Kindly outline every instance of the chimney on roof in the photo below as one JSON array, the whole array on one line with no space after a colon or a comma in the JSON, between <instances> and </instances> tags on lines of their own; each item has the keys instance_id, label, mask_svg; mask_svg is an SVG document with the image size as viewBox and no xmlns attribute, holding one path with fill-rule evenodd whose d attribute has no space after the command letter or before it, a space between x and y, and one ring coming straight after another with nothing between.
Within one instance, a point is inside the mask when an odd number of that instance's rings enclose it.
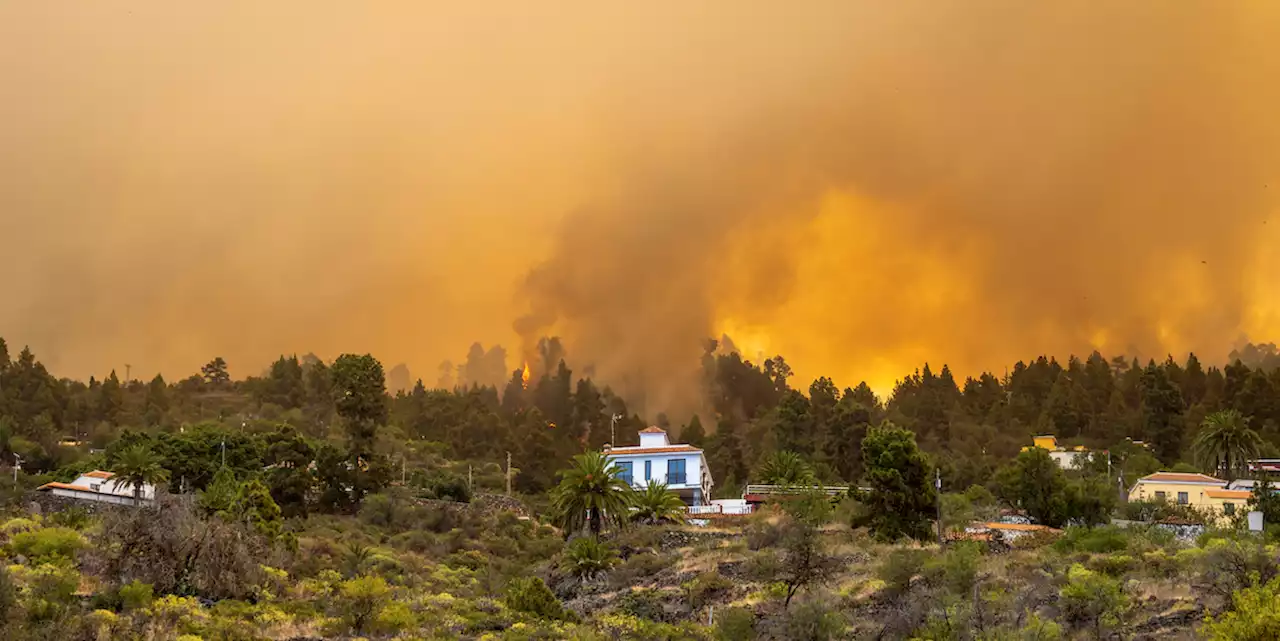
<instances>
[{"instance_id":1,"label":"chimney on roof","mask_svg":"<svg viewBox=\"0 0 1280 641\"><path fill-rule=\"evenodd\" d=\"M640 447L664 447L670 445L665 430L655 426L651 426L639 431Z\"/></svg>"}]
</instances>

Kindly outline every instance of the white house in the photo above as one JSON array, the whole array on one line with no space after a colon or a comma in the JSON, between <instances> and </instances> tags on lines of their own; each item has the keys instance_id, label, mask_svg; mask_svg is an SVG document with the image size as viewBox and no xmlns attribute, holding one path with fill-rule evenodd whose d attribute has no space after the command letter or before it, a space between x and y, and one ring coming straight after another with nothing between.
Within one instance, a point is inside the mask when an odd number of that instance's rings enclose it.
<instances>
[{"instance_id":1,"label":"white house","mask_svg":"<svg viewBox=\"0 0 1280 641\"><path fill-rule=\"evenodd\" d=\"M115 475L110 472L95 470L83 474L72 483L50 482L36 489L40 491L50 492L54 495L74 499L128 505L134 504L135 488L111 479ZM155 487L150 484L142 484L142 497L144 501L155 500Z\"/></svg>"},{"instance_id":2,"label":"white house","mask_svg":"<svg viewBox=\"0 0 1280 641\"><path fill-rule=\"evenodd\" d=\"M703 505L710 497L713 480L701 449L685 444L673 444L669 442L665 431L660 428L651 426L639 432L640 446L607 448L605 452L610 462L622 470L622 477L635 487L645 487L650 480L667 484L668 489L680 496L688 505Z\"/></svg>"}]
</instances>

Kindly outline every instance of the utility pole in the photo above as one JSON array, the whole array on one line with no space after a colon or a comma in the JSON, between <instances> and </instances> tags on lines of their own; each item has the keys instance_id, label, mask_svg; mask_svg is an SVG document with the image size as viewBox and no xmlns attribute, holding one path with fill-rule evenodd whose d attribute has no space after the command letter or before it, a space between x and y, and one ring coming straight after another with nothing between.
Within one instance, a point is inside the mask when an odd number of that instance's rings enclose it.
<instances>
[{"instance_id":1,"label":"utility pole","mask_svg":"<svg viewBox=\"0 0 1280 641\"><path fill-rule=\"evenodd\" d=\"M937 508L937 520L938 542L941 548L943 544L943 529L941 501L942 490L942 486L940 474L940 468L935 468L936 510Z\"/></svg>"},{"instance_id":2,"label":"utility pole","mask_svg":"<svg viewBox=\"0 0 1280 641\"><path fill-rule=\"evenodd\" d=\"M509 496L512 494L511 471L511 454L508 450L507 455L506 478L506 495Z\"/></svg>"},{"instance_id":3,"label":"utility pole","mask_svg":"<svg viewBox=\"0 0 1280 641\"><path fill-rule=\"evenodd\" d=\"M468 487L469 491L474 491L473 482L473 467L470 463L468 466Z\"/></svg>"},{"instance_id":4,"label":"utility pole","mask_svg":"<svg viewBox=\"0 0 1280 641\"><path fill-rule=\"evenodd\" d=\"M127 386L131 379L131 365L127 363L125 364L126 370L126 378L125 382Z\"/></svg>"},{"instance_id":5,"label":"utility pole","mask_svg":"<svg viewBox=\"0 0 1280 641\"><path fill-rule=\"evenodd\" d=\"M17 484L17 478L18 472L21 466L22 458L16 453L14 453L15 464L13 470L13 480L15 487Z\"/></svg>"},{"instance_id":6,"label":"utility pole","mask_svg":"<svg viewBox=\"0 0 1280 641\"><path fill-rule=\"evenodd\" d=\"M221 441L221 453L222 467L225 468L226 466L226 458L225 441L225 437Z\"/></svg>"},{"instance_id":7,"label":"utility pole","mask_svg":"<svg viewBox=\"0 0 1280 641\"><path fill-rule=\"evenodd\" d=\"M616 435L616 424L621 417L622 419L622 414L614 414L611 419L611 437L610 444L613 448L617 446Z\"/></svg>"}]
</instances>

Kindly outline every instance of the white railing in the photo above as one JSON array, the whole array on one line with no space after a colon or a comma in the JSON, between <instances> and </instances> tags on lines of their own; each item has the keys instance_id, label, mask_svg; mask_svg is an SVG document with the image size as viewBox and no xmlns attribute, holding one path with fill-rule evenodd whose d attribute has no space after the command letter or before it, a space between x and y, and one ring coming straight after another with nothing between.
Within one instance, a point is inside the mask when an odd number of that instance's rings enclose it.
<instances>
[{"instance_id":1,"label":"white railing","mask_svg":"<svg viewBox=\"0 0 1280 641\"><path fill-rule=\"evenodd\" d=\"M808 491L815 490L833 496L841 495L849 492L850 486L794 486L751 484L746 487L745 494L767 495L772 494L782 494L786 495L799 494Z\"/></svg>"},{"instance_id":2,"label":"white railing","mask_svg":"<svg viewBox=\"0 0 1280 641\"><path fill-rule=\"evenodd\" d=\"M749 505L732 505L728 506L717 504L711 505L687 506L688 514L693 515L723 514L734 515L743 515L752 513L752 507Z\"/></svg>"}]
</instances>

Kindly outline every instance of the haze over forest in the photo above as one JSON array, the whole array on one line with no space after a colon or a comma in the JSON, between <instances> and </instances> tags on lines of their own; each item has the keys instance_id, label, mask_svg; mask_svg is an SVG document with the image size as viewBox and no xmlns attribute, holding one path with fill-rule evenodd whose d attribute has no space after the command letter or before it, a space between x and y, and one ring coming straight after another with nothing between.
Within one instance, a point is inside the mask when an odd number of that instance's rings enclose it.
<instances>
[{"instance_id":1,"label":"haze over forest","mask_svg":"<svg viewBox=\"0 0 1280 641\"><path fill-rule=\"evenodd\" d=\"M124 368L182 378L220 354L239 376L257 373L283 353L371 352L433 383L441 360L463 361L472 342L506 346L512 368L545 336L560 336L572 367L661 405L681 402L707 338L728 334L746 356L784 354L801 381L828 374L845 386L865 379L881 389L928 360L967 375L1039 354L1104 353L1157 358L1195 351L1211 363L1245 341L1273 342L1280 330L1280 89L1280 4L1134 2L1105 7L1004 1L888 3L814 0L801 11L778 4L607 7L592 2L447 4L232 1L191 5L146 0L130 3L0 3L0 220L0 332L14 348L29 343L54 373L82 378Z\"/></svg>"}]
</instances>

